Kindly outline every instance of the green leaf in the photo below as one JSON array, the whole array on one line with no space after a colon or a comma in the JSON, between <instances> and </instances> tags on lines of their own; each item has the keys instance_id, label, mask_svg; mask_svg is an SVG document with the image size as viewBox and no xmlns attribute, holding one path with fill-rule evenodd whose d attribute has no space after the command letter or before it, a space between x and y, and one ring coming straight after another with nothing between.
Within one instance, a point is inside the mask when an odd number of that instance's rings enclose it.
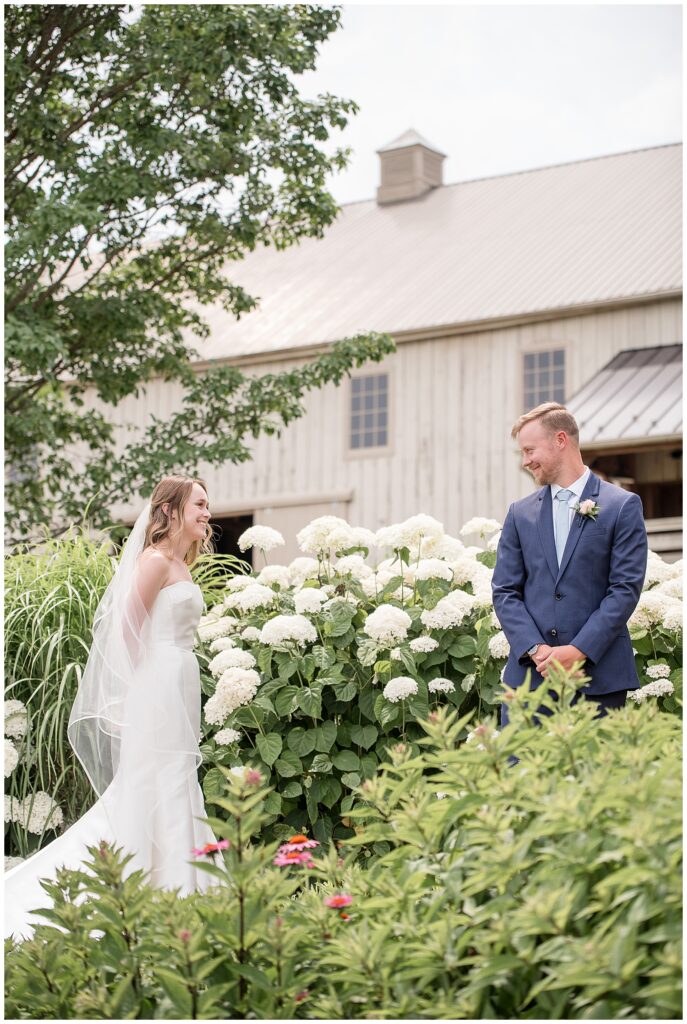
<instances>
[{"instance_id":1,"label":"green leaf","mask_svg":"<svg viewBox=\"0 0 687 1024\"><path fill-rule=\"evenodd\" d=\"M382 726L386 726L394 722L399 717L400 711L398 704L389 702L384 698L383 694L379 694L376 699L374 705L374 710L375 716Z\"/></svg>"},{"instance_id":2,"label":"green leaf","mask_svg":"<svg viewBox=\"0 0 687 1024\"><path fill-rule=\"evenodd\" d=\"M340 750L333 754L332 760L335 767L341 771L348 772L357 771L360 767L360 760L356 754L350 750Z\"/></svg>"},{"instance_id":3,"label":"green leaf","mask_svg":"<svg viewBox=\"0 0 687 1024\"><path fill-rule=\"evenodd\" d=\"M302 785L296 781L292 781L287 784L282 791L282 796L287 799L291 799L299 796L303 793Z\"/></svg>"},{"instance_id":4,"label":"green leaf","mask_svg":"<svg viewBox=\"0 0 687 1024\"><path fill-rule=\"evenodd\" d=\"M301 757L308 755L315 748L316 740L316 730L306 730L302 727L298 726L289 731L287 735L287 744L289 748Z\"/></svg>"},{"instance_id":5,"label":"green leaf","mask_svg":"<svg viewBox=\"0 0 687 1024\"><path fill-rule=\"evenodd\" d=\"M213 767L208 770L203 780L203 789L205 796L208 800L218 797L222 797L225 795L227 786L225 778L219 768Z\"/></svg>"},{"instance_id":6,"label":"green leaf","mask_svg":"<svg viewBox=\"0 0 687 1024\"><path fill-rule=\"evenodd\" d=\"M457 637L448 649L449 655L453 658L463 658L475 654L477 650L477 645L475 639L472 635L465 634Z\"/></svg>"},{"instance_id":7,"label":"green leaf","mask_svg":"<svg viewBox=\"0 0 687 1024\"><path fill-rule=\"evenodd\" d=\"M368 750L375 742L378 736L378 731L376 727L372 725L352 725L350 728L350 736L351 742Z\"/></svg>"},{"instance_id":8,"label":"green leaf","mask_svg":"<svg viewBox=\"0 0 687 1024\"><path fill-rule=\"evenodd\" d=\"M356 682L353 680L348 681L333 683L332 687L336 696L337 700L344 702L349 702L355 697L358 691Z\"/></svg>"},{"instance_id":9,"label":"green leaf","mask_svg":"<svg viewBox=\"0 0 687 1024\"><path fill-rule=\"evenodd\" d=\"M280 755L282 748L282 739L279 734L272 732L265 735L258 735L256 738L256 745L262 759L267 765L272 766Z\"/></svg>"},{"instance_id":10,"label":"green leaf","mask_svg":"<svg viewBox=\"0 0 687 1024\"><path fill-rule=\"evenodd\" d=\"M269 815L278 815L281 813L282 803L282 796L276 791L272 791L266 798L262 806L265 813Z\"/></svg>"},{"instance_id":11,"label":"green leaf","mask_svg":"<svg viewBox=\"0 0 687 1024\"><path fill-rule=\"evenodd\" d=\"M335 723L331 721L324 721L317 729L315 735L315 748L319 751L326 752L330 750L337 738L337 727Z\"/></svg>"},{"instance_id":12,"label":"green leaf","mask_svg":"<svg viewBox=\"0 0 687 1024\"><path fill-rule=\"evenodd\" d=\"M339 799L342 793L342 786L338 779L331 776L322 776L314 780L312 788L315 798L329 808L333 807Z\"/></svg>"},{"instance_id":13,"label":"green leaf","mask_svg":"<svg viewBox=\"0 0 687 1024\"><path fill-rule=\"evenodd\" d=\"M319 753L314 756L309 769L312 772L317 772L328 773L332 772L332 762L326 754L322 753Z\"/></svg>"},{"instance_id":14,"label":"green leaf","mask_svg":"<svg viewBox=\"0 0 687 1024\"><path fill-rule=\"evenodd\" d=\"M341 782L346 788L352 789L360 785L361 780L361 776L358 772L342 773Z\"/></svg>"},{"instance_id":15,"label":"green leaf","mask_svg":"<svg viewBox=\"0 0 687 1024\"><path fill-rule=\"evenodd\" d=\"M306 687L298 691L297 700L298 707L308 716L316 719L321 718L322 714L321 693Z\"/></svg>"},{"instance_id":16,"label":"green leaf","mask_svg":"<svg viewBox=\"0 0 687 1024\"><path fill-rule=\"evenodd\" d=\"M278 691L274 699L274 704L277 714L281 717L285 717L294 711L296 706L296 701L299 691L298 687L292 686L285 686Z\"/></svg>"},{"instance_id":17,"label":"green leaf","mask_svg":"<svg viewBox=\"0 0 687 1024\"><path fill-rule=\"evenodd\" d=\"M296 775L301 775L303 771L303 766L299 757L293 751L285 750L275 763L275 768L279 775L286 778Z\"/></svg>"},{"instance_id":18,"label":"green leaf","mask_svg":"<svg viewBox=\"0 0 687 1024\"><path fill-rule=\"evenodd\" d=\"M369 639L364 639L358 643L357 650L357 658L361 665L365 667L369 667L373 665L377 659L377 655L380 649L376 641Z\"/></svg>"}]
</instances>

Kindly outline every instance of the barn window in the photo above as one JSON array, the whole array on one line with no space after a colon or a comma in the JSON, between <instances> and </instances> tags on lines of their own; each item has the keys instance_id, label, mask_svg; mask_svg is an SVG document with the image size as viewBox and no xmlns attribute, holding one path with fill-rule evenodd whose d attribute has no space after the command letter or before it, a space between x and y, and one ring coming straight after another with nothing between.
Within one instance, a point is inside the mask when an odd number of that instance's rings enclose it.
<instances>
[{"instance_id":1,"label":"barn window","mask_svg":"<svg viewBox=\"0 0 687 1024\"><path fill-rule=\"evenodd\" d=\"M374 374L353 377L351 381L350 432L350 450L385 447L388 443L389 409L388 374Z\"/></svg>"},{"instance_id":2,"label":"barn window","mask_svg":"<svg viewBox=\"0 0 687 1024\"><path fill-rule=\"evenodd\" d=\"M544 402L552 401L564 403L565 399L565 351L561 349L524 353L524 410L528 411Z\"/></svg>"}]
</instances>

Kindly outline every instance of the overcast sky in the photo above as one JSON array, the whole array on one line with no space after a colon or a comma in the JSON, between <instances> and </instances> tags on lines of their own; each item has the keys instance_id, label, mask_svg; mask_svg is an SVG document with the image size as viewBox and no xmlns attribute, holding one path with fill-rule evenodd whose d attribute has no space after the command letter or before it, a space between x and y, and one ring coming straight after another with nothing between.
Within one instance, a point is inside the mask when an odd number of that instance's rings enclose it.
<instances>
[{"instance_id":1,"label":"overcast sky","mask_svg":"<svg viewBox=\"0 0 687 1024\"><path fill-rule=\"evenodd\" d=\"M412 126L445 153L444 181L448 183L681 140L681 5L462 5L346 4L341 28L322 47L318 70L301 77L301 93L309 96L326 91L356 100L361 109L336 142L354 150L349 169L331 179L330 188L339 203L374 198L379 176L376 149Z\"/></svg>"}]
</instances>

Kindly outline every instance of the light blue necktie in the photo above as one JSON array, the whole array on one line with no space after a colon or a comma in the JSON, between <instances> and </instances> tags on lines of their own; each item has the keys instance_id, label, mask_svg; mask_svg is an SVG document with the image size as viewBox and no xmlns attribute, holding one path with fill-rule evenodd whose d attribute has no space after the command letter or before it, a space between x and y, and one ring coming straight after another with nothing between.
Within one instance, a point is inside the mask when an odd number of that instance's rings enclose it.
<instances>
[{"instance_id":1,"label":"light blue necktie","mask_svg":"<svg viewBox=\"0 0 687 1024\"><path fill-rule=\"evenodd\" d=\"M569 531L570 519L568 502L573 493L569 490L563 489L558 491L555 497L554 525L555 529L555 540L558 563L560 567Z\"/></svg>"}]
</instances>

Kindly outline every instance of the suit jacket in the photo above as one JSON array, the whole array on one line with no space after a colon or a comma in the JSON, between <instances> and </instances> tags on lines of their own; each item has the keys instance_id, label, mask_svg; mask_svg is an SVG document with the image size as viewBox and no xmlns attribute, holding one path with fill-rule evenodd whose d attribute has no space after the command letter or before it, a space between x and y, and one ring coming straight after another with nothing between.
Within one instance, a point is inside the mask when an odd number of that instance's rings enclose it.
<instances>
[{"instance_id":1,"label":"suit jacket","mask_svg":"<svg viewBox=\"0 0 687 1024\"><path fill-rule=\"evenodd\" d=\"M554 646L572 644L586 655L585 673L592 678L584 691L594 696L639 686L627 623L639 599L645 576L647 557L647 539L640 497L606 482L590 473L580 501L591 498L601 507L596 521L575 512L559 569L555 547L550 486L545 486L510 506L500 538L492 585L495 611L512 649L503 678L512 687L520 686L531 669L533 689L543 681L526 651L539 642Z\"/></svg>"}]
</instances>

